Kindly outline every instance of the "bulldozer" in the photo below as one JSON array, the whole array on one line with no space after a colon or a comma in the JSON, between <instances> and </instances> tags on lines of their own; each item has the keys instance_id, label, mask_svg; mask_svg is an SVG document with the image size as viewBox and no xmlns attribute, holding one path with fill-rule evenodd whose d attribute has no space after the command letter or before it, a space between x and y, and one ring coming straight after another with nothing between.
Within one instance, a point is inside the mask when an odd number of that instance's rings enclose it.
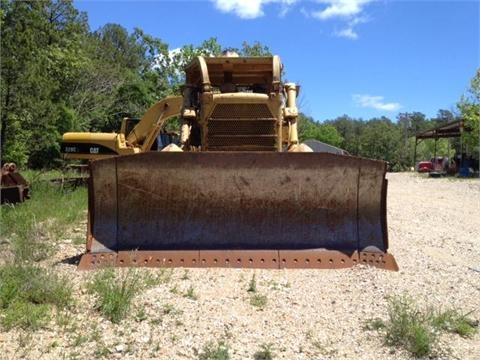
<instances>
[{"instance_id":1,"label":"bulldozer","mask_svg":"<svg viewBox=\"0 0 480 360\"><path fill-rule=\"evenodd\" d=\"M125 118L119 133L64 133L61 149L66 159L91 159L88 199L88 222L86 250L79 263L79 269L90 269L105 266L288 268L347 268L359 263L390 270L399 270L396 261L388 251L386 212L387 183L385 162L342 154L315 152L299 141L297 128L299 116L296 100L299 90L298 84L281 82L282 66L279 55L262 57L221 56L217 57L197 56L185 69L185 81L181 96L170 96L154 104L130 131ZM166 137L165 124L174 117L179 121L178 137Z\"/></svg>"}]
</instances>

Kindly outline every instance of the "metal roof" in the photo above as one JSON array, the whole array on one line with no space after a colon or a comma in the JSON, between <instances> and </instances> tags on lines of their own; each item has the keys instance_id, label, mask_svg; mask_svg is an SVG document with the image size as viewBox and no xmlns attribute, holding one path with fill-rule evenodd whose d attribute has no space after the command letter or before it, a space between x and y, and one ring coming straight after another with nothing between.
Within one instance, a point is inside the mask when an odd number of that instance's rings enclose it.
<instances>
[{"instance_id":1,"label":"metal roof","mask_svg":"<svg viewBox=\"0 0 480 360\"><path fill-rule=\"evenodd\" d=\"M445 138L460 137L462 132L465 130L468 131L464 126L464 120L455 120L442 125L436 127L418 134L416 134L416 139L428 139L432 138L436 139L441 138Z\"/></svg>"}]
</instances>

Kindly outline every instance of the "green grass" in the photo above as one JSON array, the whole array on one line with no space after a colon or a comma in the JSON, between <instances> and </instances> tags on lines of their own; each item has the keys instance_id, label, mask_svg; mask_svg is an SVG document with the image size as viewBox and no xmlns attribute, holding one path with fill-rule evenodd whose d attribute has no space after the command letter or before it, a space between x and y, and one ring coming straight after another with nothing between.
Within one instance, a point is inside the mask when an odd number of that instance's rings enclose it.
<instances>
[{"instance_id":1,"label":"green grass","mask_svg":"<svg viewBox=\"0 0 480 360\"><path fill-rule=\"evenodd\" d=\"M30 179L30 190L31 198L23 203L12 205L8 204L0 207L0 213L2 221L0 232L0 242L9 243L17 261L39 261L45 259L54 251L57 239L63 235L66 229L76 222L85 217L85 211L87 207L87 188L78 188L70 191L66 191L32 174L39 174L31 172Z\"/></svg>"},{"instance_id":2,"label":"green grass","mask_svg":"<svg viewBox=\"0 0 480 360\"><path fill-rule=\"evenodd\" d=\"M255 294L251 296L250 300L250 304L260 310L262 310L266 307L267 303L268 300L266 296L261 294Z\"/></svg>"},{"instance_id":3,"label":"green grass","mask_svg":"<svg viewBox=\"0 0 480 360\"><path fill-rule=\"evenodd\" d=\"M14 327L18 327L26 329L37 329L46 325L50 318L52 308L63 309L68 308L73 302L72 291L71 287L66 279L58 276L56 273L36 266L26 265L10 264L0 267L0 308L4 315L1 319L2 325L8 330Z\"/></svg>"},{"instance_id":4,"label":"green grass","mask_svg":"<svg viewBox=\"0 0 480 360\"><path fill-rule=\"evenodd\" d=\"M254 273L251 278L248 285L247 292L250 293L250 304L260 310L264 309L266 305L268 300L266 296L262 294L258 293L256 277L255 273Z\"/></svg>"},{"instance_id":5,"label":"green grass","mask_svg":"<svg viewBox=\"0 0 480 360\"><path fill-rule=\"evenodd\" d=\"M273 360L274 356L271 344L263 344L260 346L260 350L256 351L253 356L254 358L254 360Z\"/></svg>"},{"instance_id":6,"label":"green grass","mask_svg":"<svg viewBox=\"0 0 480 360\"><path fill-rule=\"evenodd\" d=\"M193 286L191 284L190 287L186 290L188 291L184 294L184 298L185 297L192 300L196 300L198 299L198 295L197 295Z\"/></svg>"},{"instance_id":7,"label":"green grass","mask_svg":"<svg viewBox=\"0 0 480 360\"><path fill-rule=\"evenodd\" d=\"M221 341L217 343L209 342L203 347L202 351L199 355L199 360L230 360L229 348L225 342Z\"/></svg>"},{"instance_id":8,"label":"green grass","mask_svg":"<svg viewBox=\"0 0 480 360\"><path fill-rule=\"evenodd\" d=\"M479 322L469 318L470 313L464 314L456 310L451 309L443 312L436 312L432 317L431 321L434 327L438 329L452 333L456 333L462 337L468 338L474 335L479 325Z\"/></svg>"},{"instance_id":9,"label":"green grass","mask_svg":"<svg viewBox=\"0 0 480 360\"><path fill-rule=\"evenodd\" d=\"M96 307L99 312L113 323L118 323L128 315L130 310L132 301L136 294L145 287L145 283L138 270L134 269L116 269L109 268L98 271L94 274L93 280L87 285L89 292L96 295Z\"/></svg>"},{"instance_id":10,"label":"green grass","mask_svg":"<svg viewBox=\"0 0 480 360\"><path fill-rule=\"evenodd\" d=\"M404 348L414 356L419 358L424 357L431 356L438 346L438 334L442 331L456 333L464 337L472 336L477 330L478 322L468 318L468 314L463 314L456 310L439 311L431 309L423 310L410 298L406 296L397 296L389 299L388 304L388 320L386 321L376 318L367 322L366 327L367 330L374 330L383 331L385 336L385 345Z\"/></svg>"},{"instance_id":11,"label":"green grass","mask_svg":"<svg viewBox=\"0 0 480 360\"><path fill-rule=\"evenodd\" d=\"M255 272L252 276L252 278L250 280L248 288L247 287L247 292L255 293L257 292L256 277Z\"/></svg>"}]
</instances>

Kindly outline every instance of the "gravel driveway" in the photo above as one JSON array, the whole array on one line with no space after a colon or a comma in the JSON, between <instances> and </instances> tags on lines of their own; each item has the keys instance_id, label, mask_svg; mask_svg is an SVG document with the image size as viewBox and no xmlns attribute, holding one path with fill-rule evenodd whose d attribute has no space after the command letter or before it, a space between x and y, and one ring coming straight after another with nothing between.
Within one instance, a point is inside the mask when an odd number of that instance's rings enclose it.
<instances>
[{"instance_id":1,"label":"gravel driveway","mask_svg":"<svg viewBox=\"0 0 480 360\"><path fill-rule=\"evenodd\" d=\"M77 303L63 322L53 318L49 327L32 333L19 330L0 333L0 359L14 359L22 357L33 359L118 358L141 359L196 359L209 341L226 343L232 359L253 359L253 354L263 346L269 344L275 359L404 359L411 358L405 351L384 346L381 333L364 329L365 321L377 317L387 319L387 297L397 295L409 295L421 306L431 306L441 309L455 308L470 313L470 317L480 320L480 179L433 179L413 173L390 173L389 178L388 205L388 221L390 248L400 267L400 272L390 272L362 266L344 270L278 270L208 269L140 270L141 276L162 274L163 281L139 294L134 301L130 316L116 326L94 311L93 297L86 292L85 287L93 272L77 272L75 265L58 261L81 253L83 247L72 243L73 236L84 233L84 224L77 224L71 234L60 240L58 253L44 264L53 267L70 278L74 285ZM480 359L480 336L478 332L473 338L466 339L453 334L440 335L441 359ZM252 293L247 291L254 273L258 293L267 297L263 308L251 304ZM197 296L186 296L189 290Z\"/></svg>"}]
</instances>

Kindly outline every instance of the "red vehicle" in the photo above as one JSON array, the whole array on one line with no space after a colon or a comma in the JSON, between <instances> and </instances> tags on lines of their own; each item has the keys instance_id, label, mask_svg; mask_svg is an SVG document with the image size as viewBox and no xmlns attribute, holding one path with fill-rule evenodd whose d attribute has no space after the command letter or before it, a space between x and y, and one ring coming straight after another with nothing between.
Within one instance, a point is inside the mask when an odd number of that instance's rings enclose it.
<instances>
[{"instance_id":1,"label":"red vehicle","mask_svg":"<svg viewBox=\"0 0 480 360\"><path fill-rule=\"evenodd\" d=\"M444 157L435 157L437 158L433 158L429 161L420 161L417 166L417 171L421 173L432 172L445 173L448 167L448 158Z\"/></svg>"},{"instance_id":2,"label":"red vehicle","mask_svg":"<svg viewBox=\"0 0 480 360\"><path fill-rule=\"evenodd\" d=\"M422 161L418 163L417 167L417 171L420 173L424 173L428 172L433 171L433 163L430 161Z\"/></svg>"}]
</instances>

